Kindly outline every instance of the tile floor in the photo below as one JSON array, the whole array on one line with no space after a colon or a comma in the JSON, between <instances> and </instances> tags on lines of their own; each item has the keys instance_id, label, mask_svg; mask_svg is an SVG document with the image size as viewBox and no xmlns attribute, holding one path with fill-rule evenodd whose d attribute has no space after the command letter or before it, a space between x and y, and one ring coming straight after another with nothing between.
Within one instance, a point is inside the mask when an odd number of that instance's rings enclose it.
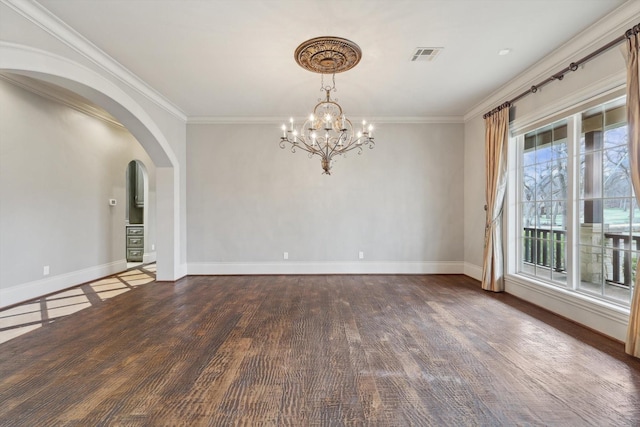
<instances>
[{"instance_id":1,"label":"tile floor","mask_svg":"<svg viewBox=\"0 0 640 427\"><path fill-rule=\"evenodd\" d=\"M104 278L34 300L0 311L0 344L54 321L59 318L64 317L142 285L155 281L156 264L144 265Z\"/></svg>"}]
</instances>

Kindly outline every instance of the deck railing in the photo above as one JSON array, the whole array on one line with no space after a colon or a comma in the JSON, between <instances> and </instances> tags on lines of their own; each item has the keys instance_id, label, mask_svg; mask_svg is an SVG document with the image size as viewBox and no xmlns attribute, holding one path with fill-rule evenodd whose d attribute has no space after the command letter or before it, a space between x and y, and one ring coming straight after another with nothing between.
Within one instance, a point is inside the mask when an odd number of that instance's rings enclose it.
<instances>
[{"instance_id":1,"label":"deck railing","mask_svg":"<svg viewBox=\"0 0 640 427\"><path fill-rule=\"evenodd\" d=\"M557 272L566 272L565 248L566 242L566 231L558 229L523 227L523 263L549 268ZM634 266L632 262L632 251L640 251L640 235L634 235L606 232L604 236L605 252L605 278L607 282L627 287L631 285Z\"/></svg>"},{"instance_id":2,"label":"deck railing","mask_svg":"<svg viewBox=\"0 0 640 427\"><path fill-rule=\"evenodd\" d=\"M607 281L613 283L628 286L632 285L632 250L638 250L640 247L640 236L636 235L629 236L628 234L610 233L604 233L606 248L612 248L611 264L611 276L607 277Z\"/></svg>"},{"instance_id":3,"label":"deck railing","mask_svg":"<svg viewBox=\"0 0 640 427\"><path fill-rule=\"evenodd\" d=\"M558 229L548 229L524 227L524 236L523 259L525 263L552 268L558 272L564 272L566 269L565 251L563 249L566 242L566 231Z\"/></svg>"}]
</instances>

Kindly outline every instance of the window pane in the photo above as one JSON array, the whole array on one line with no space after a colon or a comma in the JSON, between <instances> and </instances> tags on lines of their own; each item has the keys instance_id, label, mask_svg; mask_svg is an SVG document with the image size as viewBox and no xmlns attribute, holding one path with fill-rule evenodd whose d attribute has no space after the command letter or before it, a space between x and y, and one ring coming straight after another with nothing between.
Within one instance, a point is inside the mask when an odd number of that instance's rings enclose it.
<instances>
[{"instance_id":1,"label":"window pane","mask_svg":"<svg viewBox=\"0 0 640 427\"><path fill-rule=\"evenodd\" d=\"M551 162L545 162L537 164L536 177L536 200L551 200L552 191L551 180L552 176L553 166Z\"/></svg>"},{"instance_id":2,"label":"window pane","mask_svg":"<svg viewBox=\"0 0 640 427\"><path fill-rule=\"evenodd\" d=\"M535 197L536 189L536 179L537 169L535 165L527 166L528 167L523 168L522 177L522 181L521 192L523 201L534 201L536 196Z\"/></svg>"},{"instance_id":3,"label":"window pane","mask_svg":"<svg viewBox=\"0 0 640 427\"><path fill-rule=\"evenodd\" d=\"M528 228L535 228L536 224L536 202L525 202L527 203L522 203L521 208L521 222L522 226L525 230Z\"/></svg>"},{"instance_id":4,"label":"window pane","mask_svg":"<svg viewBox=\"0 0 640 427\"><path fill-rule=\"evenodd\" d=\"M538 228L548 228L551 223L552 213L552 209L551 202L538 202L536 206L537 206L537 222L536 224Z\"/></svg>"},{"instance_id":5,"label":"window pane","mask_svg":"<svg viewBox=\"0 0 640 427\"><path fill-rule=\"evenodd\" d=\"M612 110L616 113L605 113L606 121L612 123L607 123L604 134L604 148L610 148L622 145L626 145L628 140L628 134L626 122L626 108L623 106Z\"/></svg>"},{"instance_id":6,"label":"window pane","mask_svg":"<svg viewBox=\"0 0 640 427\"><path fill-rule=\"evenodd\" d=\"M602 232L602 199L588 199L579 202L579 221L581 229L586 227ZM582 236L579 243L587 243L582 240ZM590 242L587 244L594 244Z\"/></svg>"},{"instance_id":7,"label":"window pane","mask_svg":"<svg viewBox=\"0 0 640 427\"><path fill-rule=\"evenodd\" d=\"M621 145L604 150L603 155L603 177L604 197L631 197L631 188L629 162L627 146Z\"/></svg>"},{"instance_id":8,"label":"window pane","mask_svg":"<svg viewBox=\"0 0 640 427\"><path fill-rule=\"evenodd\" d=\"M563 121L553 126L552 159L560 159L567 158L568 154L567 126L567 121Z\"/></svg>"},{"instance_id":9,"label":"window pane","mask_svg":"<svg viewBox=\"0 0 640 427\"><path fill-rule=\"evenodd\" d=\"M525 136L524 146L523 150L522 159L522 166L529 166L535 164L535 134Z\"/></svg>"},{"instance_id":10,"label":"window pane","mask_svg":"<svg viewBox=\"0 0 640 427\"><path fill-rule=\"evenodd\" d=\"M580 269L580 278L579 289L600 295L602 294L603 275L602 266L603 251L602 247L595 246L579 245Z\"/></svg>"},{"instance_id":11,"label":"window pane","mask_svg":"<svg viewBox=\"0 0 640 427\"><path fill-rule=\"evenodd\" d=\"M546 128L546 129L537 133L536 138L536 162L539 163L550 161L552 157L552 128Z\"/></svg>"},{"instance_id":12,"label":"window pane","mask_svg":"<svg viewBox=\"0 0 640 427\"><path fill-rule=\"evenodd\" d=\"M551 172L552 179L551 181L552 189L552 193L551 195L553 200L566 200L567 196L568 180L567 158L563 159L559 159L553 162L551 166L552 167Z\"/></svg>"},{"instance_id":13,"label":"window pane","mask_svg":"<svg viewBox=\"0 0 640 427\"><path fill-rule=\"evenodd\" d=\"M631 199L604 199L604 205L605 207L603 211L604 217L604 222L608 231L617 232L625 232L629 235L631 219Z\"/></svg>"},{"instance_id":14,"label":"window pane","mask_svg":"<svg viewBox=\"0 0 640 427\"><path fill-rule=\"evenodd\" d=\"M578 175L579 184L578 193L578 198L583 200L586 196L585 193L584 184L585 162L585 154L581 153L578 157L578 165L577 163L576 168Z\"/></svg>"},{"instance_id":15,"label":"window pane","mask_svg":"<svg viewBox=\"0 0 640 427\"><path fill-rule=\"evenodd\" d=\"M640 210L638 206L637 202L634 196L631 200L630 204L631 208L633 229L634 233L640 233Z\"/></svg>"},{"instance_id":16,"label":"window pane","mask_svg":"<svg viewBox=\"0 0 640 427\"><path fill-rule=\"evenodd\" d=\"M552 209L552 214L550 220L550 225L552 229L557 230L562 230L566 231L567 219L567 201L554 201L551 203Z\"/></svg>"}]
</instances>

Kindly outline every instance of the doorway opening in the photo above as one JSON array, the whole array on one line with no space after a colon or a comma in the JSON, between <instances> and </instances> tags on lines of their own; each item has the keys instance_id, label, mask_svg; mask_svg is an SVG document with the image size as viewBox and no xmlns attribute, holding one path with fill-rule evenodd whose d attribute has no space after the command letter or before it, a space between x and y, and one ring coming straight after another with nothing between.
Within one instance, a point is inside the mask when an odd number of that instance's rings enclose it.
<instances>
[{"instance_id":1,"label":"doorway opening","mask_svg":"<svg viewBox=\"0 0 640 427\"><path fill-rule=\"evenodd\" d=\"M126 188L125 231L126 245L126 255L127 269L138 267L144 263L147 244L147 236L148 212L147 206L148 200L148 177L146 169L143 163L137 160L131 160L127 166L125 176Z\"/></svg>"}]
</instances>

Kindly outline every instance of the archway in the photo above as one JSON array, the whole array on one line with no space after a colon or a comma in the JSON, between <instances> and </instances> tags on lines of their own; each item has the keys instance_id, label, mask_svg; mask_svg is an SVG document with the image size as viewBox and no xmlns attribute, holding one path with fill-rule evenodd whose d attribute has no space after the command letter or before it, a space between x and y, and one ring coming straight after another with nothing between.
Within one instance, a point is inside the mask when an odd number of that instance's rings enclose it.
<instances>
[{"instance_id":1,"label":"archway","mask_svg":"<svg viewBox=\"0 0 640 427\"><path fill-rule=\"evenodd\" d=\"M126 127L129 131L141 144L156 166L157 218L157 228L163 232L157 235L157 280L175 280L184 275L181 261L180 210L180 184L179 163L175 154L163 133L155 122L139 103L118 86L97 72L59 55L22 45L5 42L0 42L0 70L17 74L21 74L58 85L82 96L107 111Z\"/></svg>"}]
</instances>

